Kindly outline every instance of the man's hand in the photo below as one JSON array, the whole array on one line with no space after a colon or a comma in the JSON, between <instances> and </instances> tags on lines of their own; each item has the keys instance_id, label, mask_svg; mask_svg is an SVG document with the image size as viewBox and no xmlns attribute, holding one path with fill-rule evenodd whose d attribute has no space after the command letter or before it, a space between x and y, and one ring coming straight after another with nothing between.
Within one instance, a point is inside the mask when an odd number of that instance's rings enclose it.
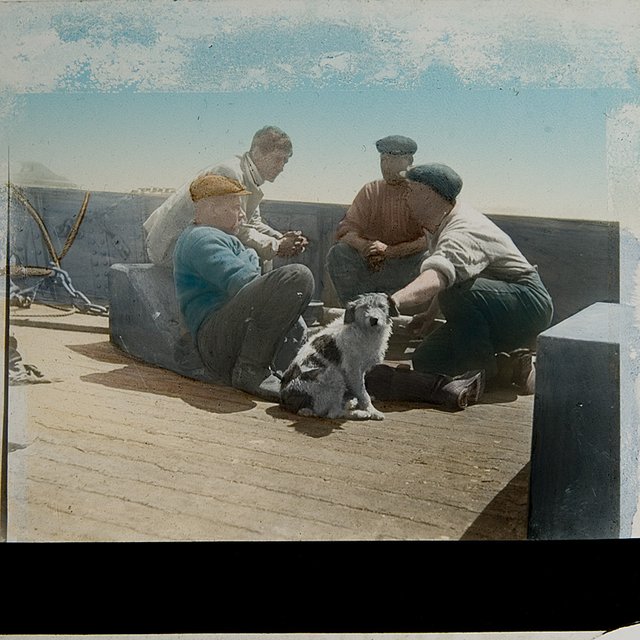
<instances>
[{"instance_id":1,"label":"man's hand","mask_svg":"<svg viewBox=\"0 0 640 640\"><path fill-rule=\"evenodd\" d=\"M366 258L367 266L370 271L376 272L382 269L384 263L386 259L384 255L373 255Z\"/></svg>"},{"instance_id":2,"label":"man's hand","mask_svg":"<svg viewBox=\"0 0 640 640\"><path fill-rule=\"evenodd\" d=\"M277 254L280 257L293 257L303 252L309 243L308 239L302 235L302 231L288 231L283 236L279 243Z\"/></svg>"},{"instance_id":3,"label":"man's hand","mask_svg":"<svg viewBox=\"0 0 640 640\"><path fill-rule=\"evenodd\" d=\"M387 255L386 256L388 245L380 241L366 241L360 250L361 255L365 260L370 271L379 271L382 267Z\"/></svg>"},{"instance_id":4,"label":"man's hand","mask_svg":"<svg viewBox=\"0 0 640 640\"><path fill-rule=\"evenodd\" d=\"M388 245L380 241L367 241L363 246L361 253L363 257L367 258L375 256L381 256L385 258L388 247Z\"/></svg>"}]
</instances>

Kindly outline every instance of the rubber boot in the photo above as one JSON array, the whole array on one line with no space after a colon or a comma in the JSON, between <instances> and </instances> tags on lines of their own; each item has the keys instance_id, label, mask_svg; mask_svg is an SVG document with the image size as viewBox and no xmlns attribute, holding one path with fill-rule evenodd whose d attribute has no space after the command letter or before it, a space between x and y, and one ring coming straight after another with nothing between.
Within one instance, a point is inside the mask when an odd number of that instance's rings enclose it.
<instances>
[{"instance_id":1,"label":"rubber boot","mask_svg":"<svg viewBox=\"0 0 640 640\"><path fill-rule=\"evenodd\" d=\"M248 362L237 361L232 373L232 386L237 389L244 391L250 394L272 402L279 402L280 398L280 379L273 375L268 367L260 367Z\"/></svg>"},{"instance_id":2,"label":"rubber boot","mask_svg":"<svg viewBox=\"0 0 640 640\"><path fill-rule=\"evenodd\" d=\"M279 402L280 392L280 380L271 372L270 365L276 348L270 338L270 332L260 328L253 319L248 319L242 346L232 372L232 386L236 388L270 401Z\"/></svg>"}]
</instances>

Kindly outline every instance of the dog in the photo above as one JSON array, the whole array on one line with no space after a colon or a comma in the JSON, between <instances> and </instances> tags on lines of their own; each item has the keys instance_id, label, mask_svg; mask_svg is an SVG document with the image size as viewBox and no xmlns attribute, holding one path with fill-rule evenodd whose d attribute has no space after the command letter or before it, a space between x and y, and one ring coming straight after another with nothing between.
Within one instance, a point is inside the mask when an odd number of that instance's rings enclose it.
<instances>
[{"instance_id":1,"label":"dog","mask_svg":"<svg viewBox=\"0 0 640 640\"><path fill-rule=\"evenodd\" d=\"M384 293L368 293L360 296L347 304L343 321L339 317L305 343L284 373L281 382L280 403L283 408L302 416L326 417L332 419L344 418L364 420L368 419L383 420L385 415L373 407L370 396L365 387L365 374L384 359L392 329L392 317L400 315L390 296Z\"/></svg>"}]
</instances>

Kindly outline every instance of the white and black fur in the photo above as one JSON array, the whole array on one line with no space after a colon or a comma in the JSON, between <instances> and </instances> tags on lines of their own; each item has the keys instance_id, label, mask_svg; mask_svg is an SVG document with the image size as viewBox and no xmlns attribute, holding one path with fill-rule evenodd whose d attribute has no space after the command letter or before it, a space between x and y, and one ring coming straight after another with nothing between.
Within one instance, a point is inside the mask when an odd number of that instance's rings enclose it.
<instances>
[{"instance_id":1,"label":"white and black fur","mask_svg":"<svg viewBox=\"0 0 640 640\"><path fill-rule=\"evenodd\" d=\"M365 386L365 374L384 359L392 329L391 316L398 316L398 311L390 296L384 293L371 293L360 296L346 306L344 318L335 320L304 344L284 374L281 383L281 406L299 415L325 417L332 419L342 418L384 420L384 414L374 408Z\"/></svg>"}]
</instances>

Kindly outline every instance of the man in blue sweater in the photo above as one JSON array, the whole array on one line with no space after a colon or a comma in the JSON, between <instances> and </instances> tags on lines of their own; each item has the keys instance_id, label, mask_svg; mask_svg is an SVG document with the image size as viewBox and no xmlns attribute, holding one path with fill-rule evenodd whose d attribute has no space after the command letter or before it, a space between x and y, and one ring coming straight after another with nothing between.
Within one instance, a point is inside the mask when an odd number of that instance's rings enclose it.
<instances>
[{"instance_id":1,"label":"man in blue sweater","mask_svg":"<svg viewBox=\"0 0 640 640\"><path fill-rule=\"evenodd\" d=\"M194 179L189 188L195 211L195 220L180 234L173 253L174 278L179 308L205 365L211 374L222 383L275 402L279 401L279 380L271 371L272 363L285 338L309 303L314 289L313 275L306 266L299 264L286 265L262 275L257 254L254 249L245 247L236 236L245 218L241 198L249 193L239 181L224 176L208 174Z\"/></svg>"}]
</instances>

